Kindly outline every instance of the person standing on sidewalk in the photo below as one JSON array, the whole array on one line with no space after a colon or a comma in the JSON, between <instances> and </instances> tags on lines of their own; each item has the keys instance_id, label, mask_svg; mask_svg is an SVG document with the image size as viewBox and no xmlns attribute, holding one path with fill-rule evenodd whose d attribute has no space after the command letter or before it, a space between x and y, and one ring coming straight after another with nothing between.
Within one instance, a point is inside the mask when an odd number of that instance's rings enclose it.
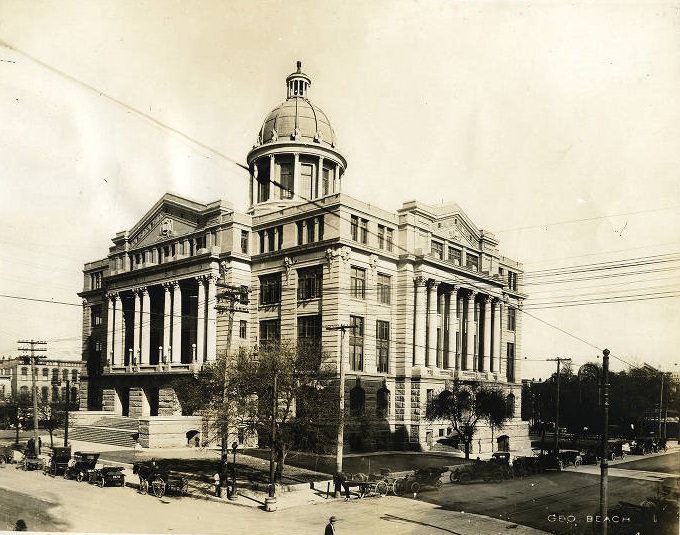
<instances>
[{"instance_id":1,"label":"person standing on sidewalk","mask_svg":"<svg viewBox=\"0 0 680 535\"><path fill-rule=\"evenodd\" d=\"M217 497L221 497L221 478L219 473L215 473L213 477L213 480L215 488L215 496Z\"/></svg>"},{"instance_id":2,"label":"person standing on sidewalk","mask_svg":"<svg viewBox=\"0 0 680 535\"><path fill-rule=\"evenodd\" d=\"M337 520L336 516L331 516L329 519L328 523L325 528L324 535L336 535L336 531L335 524Z\"/></svg>"}]
</instances>

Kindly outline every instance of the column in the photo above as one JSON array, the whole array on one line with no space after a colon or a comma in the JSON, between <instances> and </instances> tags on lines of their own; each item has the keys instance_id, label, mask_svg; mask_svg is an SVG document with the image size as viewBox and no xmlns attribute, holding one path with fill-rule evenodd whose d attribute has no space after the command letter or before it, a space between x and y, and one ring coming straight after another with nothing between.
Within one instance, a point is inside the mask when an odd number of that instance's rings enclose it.
<instances>
[{"instance_id":1,"label":"column","mask_svg":"<svg viewBox=\"0 0 680 535\"><path fill-rule=\"evenodd\" d=\"M145 287L141 289L142 304L141 327L141 351L140 364L149 364L150 360L149 356L150 350L150 335L151 317L150 296L147 288Z\"/></svg>"},{"instance_id":2,"label":"column","mask_svg":"<svg viewBox=\"0 0 680 535\"><path fill-rule=\"evenodd\" d=\"M169 352L170 362L181 362L181 332L182 310L181 289L178 281L173 281L172 284L173 288L172 303L172 332L171 337L172 339L171 348Z\"/></svg>"},{"instance_id":3,"label":"column","mask_svg":"<svg viewBox=\"0 0 680 535\"><path fill-rule=\"evenodd\" d=\"M502 348L501 337L501 313L502 303L500 299L494 299L493 320L493 329L492 363L489 371L497 372L501 372L501 352Z\"/></svg>"},{"instance_id":4,"label":"column","mask_svg":"<svg viewBox=\"0 0 680 535\"><path fill-rule=\"evenodd\" d=\"M474 311L474 303L477 292L471 290L468 296L466 304L466 312L467 316L466 321L466 367L463 369L471 369L476 371L476 368L474 358L474 336L475 332Z\"/></svg>"},{"instance_id":5,"label":"column","mask_svg":"<svg viewBox=\"0 0 680 535\"><path fill-rule=\"evenodd\" d=\"M428 303L429 305L427 315L428 342L427 346L426 365L429 367L436 367L437 347L437 328L438 324L437 319L437 290L439 282L432 280L428 280Z\"/></svg>"},{"instance_id":6,"label":"column","mask_svg":"<svg viewBox=\"0 0 680 535\"><path fill-rule=\"evenodd\" d=\"M163 355L160 356L162 362L164 363L168 361L168 356L171 345L171 335L172 313L171 293L170 292L172 284L170 283L163 283L164 295L163 322Z\"/></svg>"},{"instance_id":7,"label":"column","mask_svg":"<svg viewBox=\"0 0 680 535\"><path fill-rule=\"evenodd\" d=\"M414 279L415 287L415 323L414 327L415 331L414 342L414 366L425 366L425 349L426 295L425 290L426 280L422 277L417 277Z\"/></svg>"},{"instance_id":8,"label":"column","mask_svg":"<svg viewBox=\"0 0 680 535\"><path fill-rule=\"evenodd\" d=\"M310 200L307 197L308 193L302 191L301 186L300 179L301 181L300 166L299 153L294 153L293 172L293 196L305 200Z\"/></svg>"},{"instance_id":9,"label":"column","mask_svg":"<svg viewBox=\"0 0 680 535\"><path fill-rule=\"evenodd\" d=\"M483 354L480 358L480 371L489 371L491 348L491 303L491 298L488 294L483 297L484 310L483 315Z\"/></svg>"},{"instance_id":10,"label":"column","mask_svg":"<svg viewBox=\"0 0 680 535\"><path fill-rule=\"evenodd\" d=\"M522 338L522 325L523 315L522 311L523 305L523 301L519 300L516 310L515 327L514 338L515 342L514 365L513 363L514 372L514 380L517 384L521 382L522 365L523 361L522 356L522 344L521 346Z\"/></svg>"},{"instance_id":11,"label":"column","mask_svg":"<svg viewBox=\"0 0 680 535\"><path fill-rule=\"evenodd\" d=\"M206 304L205 301L206 297L205 292L205 284L206 276L200 276L196 278L198 282L198 297L197 320L196 358L197 362L203 362L205 355L205 308Z\"/></svg>"},{"instance_id":12,"label":"column","mask_svg":"<svg viewBox=\"0 0 680 535\"><path fill-rule=\"evenodd\" d=\"M140 341L140 333L141 305L141 288L136 288L133 290L134 294L134 310L133 337L132 358L132 362L129 364L135 364L139 363L140 355L139 351Z\"/></svg>"},{"instance_id":13,"label":"column","mask_svg":"<svg viewBox=\"0 0 680 535\"><path fill-rule=\"evenodd\" d=\"M274 194L274 189L280 194L276 197L279 198L282 190L278 187L273 186L271 182L276 181L276 175L275 171L276 171L274 155L272 154L270 157L269 167L270 165L269 184L267 185L268 191L268 197L265 199L260 199L260 201L264 201L272 199Z\"/></svg>"},{"instance_id":14,"label":"column","mask_svg":"<svg viewBox=\"0 0 680 535\"><path fill-rule=\"evenodd\" d=\"M216 336L217 314L216 303L217 305L216 288L216 280L217 278L215 274L210 274L207 278L208 287L207 308L207 321L206 344L206 359L209 361L216 361Z\"/></svg>"},{"instance_id":15,"label":"column","mask_svg":"<svg viewBox=\"0 0 680 535\"><path fill-rule=\"evenodd\" d=\"M448 343L447 368L457 368L456 357L456 340L457 318L457 312L456 308L457 304L457 286L452 286L448 291L448 311L447 309L448 324L447 339Z\"/></svg>"},{"instance_id":16,"label":"column","mask_svg":"<svg viewBox=\"0 0 680 535\"><path fill-rule=\"evenodd\" d=\"M126 328L124 310L122 295L118 293L119 301L119 311L117 325L114 329L115 344L116 348L115 350L120 360L120 365L124 365L126 357L126 349L125 345L126 339Z\"/></svg>"},{"instance_id":17,"label":"column","mask_svg":"<svg viewBox=\"0 0 680 535\"><path fill-rule=\"evenodd\" d=\"M107 314L107 331L106 344L108 355L108 365L113 365L115 356L115 339L114 341L115 329L114 316L115 312L116 294L110 293L107 296L108 307Z\"/></svg>"}]
</instances>

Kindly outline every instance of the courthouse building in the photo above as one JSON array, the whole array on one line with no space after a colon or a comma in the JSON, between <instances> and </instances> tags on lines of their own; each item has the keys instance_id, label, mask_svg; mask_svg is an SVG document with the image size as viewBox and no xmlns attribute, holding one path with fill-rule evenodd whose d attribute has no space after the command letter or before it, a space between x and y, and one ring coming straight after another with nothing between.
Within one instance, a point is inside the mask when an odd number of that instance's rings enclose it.
<instances>
[{"instance_id":1,"label":"courthouse building","mask_svg":"<svg viewBox=\"0 0 680 535\"><path fill-rule=\"evenodd\" d=\"M345 357L347 409L378 415L392 433L429 449L452 431L450 422L433 423L423 420L426 400L456 379L485 381L503 387L512 423L495 435L483 427L475 438L475 452L528 446L527 426L520 419L520 382L522 274L521 264L501 255L495 235L479 228L456 204L430 206L414 201L405 202L395 213L376 207L372 199L356 199L341 192L348 166L327 115L309 100L311 80L299 67L286 78L286 100L268 114L246 159L250 172L250 208L244 213L236 212L228 202L218 200L205 204L167 193L134 226L115 235L107 257L84 265L83 368L80 409L138 419L142 446L171 445L182 441L185 433L201 424L185 415L173 379L193 375L220 355L271 340L320 341L324 354L339 368L340 353ZM326 326L351 325L345 334ZM369 180L365 177L347 175L348 180Z\"/></svg>"}]
</instances>

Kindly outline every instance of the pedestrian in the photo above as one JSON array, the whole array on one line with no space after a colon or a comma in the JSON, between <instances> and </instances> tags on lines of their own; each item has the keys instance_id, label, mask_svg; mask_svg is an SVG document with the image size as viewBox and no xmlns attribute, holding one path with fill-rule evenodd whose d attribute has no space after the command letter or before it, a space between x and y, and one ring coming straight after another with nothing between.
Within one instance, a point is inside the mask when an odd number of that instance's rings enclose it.
<instances>
[{"instance_id":1,"label":"pedestrian","mask_svg":"<svg viewBox=\"0 0 680 535\"><path fill-rule=\"evenodd\" d=\"M337 472L333 477L334 485L335 497L341 496L341 491L344 487L345 493L345 501L349 501L350 497L350 489L346 474L342 472Z\"/></svg>"},{"instance_id":2,"label":"pedestrian","mask_svg":"<svg viewBox=\"0 0 680 535\"><path fill-rule=\"evenodd\" d=\"M217 497L221 497L221 478L219 473L215 473L213 477L213 481L215 486L215 496Z\"/></svg>"},{"instance_id":3,"label":"pedestrian","mask_svg":"<svg viewBox=\"0 0 680 535\"><path fill-rule=\"evenodd\" d=\"M42 442L41 437L38 437L38 450L37 452L39 456L41 453Z\"/></svg>"},{"instance_id":4,"label":"pedestrian","mask_svg":"<svg viewBox=\"0 0 680 535\"><path fill-rule=\"evenodd\" d=\"M14 531L27 531L27 526L24 520L19 518L15 524Z\"/></svg>"},{"instance_id":5,"label":"pedestrian","mask_svg":"<svg viewBox=\"0 0 680 535\"><path fill-rule=\"evenodd\" d=\"M335 524L337 522L337 518L335 516L331 516L329 519L328 523L325 527L324 535L336 535L336 531Z\"/></svg>"}]
</instances>

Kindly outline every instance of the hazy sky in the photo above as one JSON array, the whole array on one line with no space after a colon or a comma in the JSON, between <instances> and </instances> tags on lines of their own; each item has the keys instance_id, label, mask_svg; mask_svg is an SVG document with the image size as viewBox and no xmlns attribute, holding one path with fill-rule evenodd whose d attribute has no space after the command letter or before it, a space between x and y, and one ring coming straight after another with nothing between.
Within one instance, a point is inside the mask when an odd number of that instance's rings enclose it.
<instances>
[{"instance_id":1,"label":"hazy sky","mask_svg":"<svg viewBox=\"0 0 680 535\"><path fill-rule=\"evenodd\" d=\"M524 377L546 376L555 366L544 359L569 356L577 366L609 347L614 370L644 361L677 371L680 324L680 2L590 2L316 1L0 1L0 355L16 355L17 339L46 339L51 355L80 358L82 265L105 256L115 232L131 228L167 190L204 202L224 199L246 209L248 175L231 161L244 162L266 114L285 98L285 79L299 59L312 81L309 98L329 115L348 165L343 191L391 211L409 200L458 203L479 226L496 234L503 254L525 263L528 298L523 318ZM539 271L556 267L571 283L553 284Z\"/></svg>"}]
</instances>

